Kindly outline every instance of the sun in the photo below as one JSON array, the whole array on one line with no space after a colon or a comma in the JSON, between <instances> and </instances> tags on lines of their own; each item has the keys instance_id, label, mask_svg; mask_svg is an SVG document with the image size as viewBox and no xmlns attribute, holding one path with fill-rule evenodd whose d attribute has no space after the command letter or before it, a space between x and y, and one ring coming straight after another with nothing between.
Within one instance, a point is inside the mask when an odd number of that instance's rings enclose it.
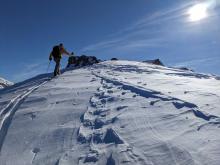
<instances>
[{"instance_id":1,"label":"sun","mask_svg":"<svg viewBox=\"0 0 220 165\"><path fill-rule=\"evenodd\" d=\"M188 12L190 21L194 22L199 21L207 17L208 15L207 8L208 10L208 5L204 4L198 4L190 8Z\"/></svg>"}]
</instances>

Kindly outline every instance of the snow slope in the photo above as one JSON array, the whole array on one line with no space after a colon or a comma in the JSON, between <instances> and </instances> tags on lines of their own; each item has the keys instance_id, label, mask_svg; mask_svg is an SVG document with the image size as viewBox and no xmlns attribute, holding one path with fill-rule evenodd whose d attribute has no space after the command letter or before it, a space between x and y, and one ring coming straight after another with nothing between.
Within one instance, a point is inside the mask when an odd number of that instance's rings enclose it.
<instances>
[{"instance_id":1,"label":"snow slope","mask_svg":"<svg viewBox=\"0 0 220 165\"><path fill-rule=\"evenodd\" d=\"M13 85L13 83L6 80L0 77L0 89Z\"/></svg>"},{"instance_id":2,"label":"snow slope","mask_svg":"<svg viewBox=\"0 0 220 165\"><path fill-rule=\"evenodd\" d=\"M50 80L50 74L41 75L34 78L0 91L0 164L5 165L69 165L82 164L115 165L119 164L132 165L195 165L219 165L220 157L220 82L218 77L170 68L163 67L139 62L125 61L107 61L96 65L67 71L59 77Z\"/></svg>"}]
</instances>

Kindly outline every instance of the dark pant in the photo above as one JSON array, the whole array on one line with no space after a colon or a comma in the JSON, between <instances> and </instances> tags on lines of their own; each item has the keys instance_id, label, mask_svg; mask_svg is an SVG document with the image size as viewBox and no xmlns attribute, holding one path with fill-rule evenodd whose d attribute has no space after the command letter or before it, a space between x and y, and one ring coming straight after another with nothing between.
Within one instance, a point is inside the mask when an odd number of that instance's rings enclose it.
<instances>
[{"instance_id":1,"label":"dark pant","mask_svg":"<svg viewBox=\"0 0 220 165\"><path fill-rule=\"evenodd\" d=\"M55 67L54 72L54 76L60 75L61 74L60 71L60 58L55 58L54 60L56 64Z\"/></svg>"}]
</instances>

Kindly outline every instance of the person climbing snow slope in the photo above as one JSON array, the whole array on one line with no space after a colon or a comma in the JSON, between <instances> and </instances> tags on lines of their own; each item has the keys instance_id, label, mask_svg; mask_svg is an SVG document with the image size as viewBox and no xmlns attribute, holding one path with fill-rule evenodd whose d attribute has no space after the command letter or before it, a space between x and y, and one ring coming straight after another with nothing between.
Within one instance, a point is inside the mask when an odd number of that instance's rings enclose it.
<instances>
[{"instance_id":1,"label":"person climbing snow slope","mask_svg":"<svg viewBox=\"0 0 220 165\"><path fill-rule=\"evenodd\" d=\"M50 53L49 60L51 61L53 57L53 61L54 60L56 64L54 70L54 76L60 75L61 74L60 69L60 62L62 57L62 53L63 54L70 56L71 54L67 51L65 49L62 43L61 43L58 45L54 46L52 52Z\"/></svg>"}]
</instances>

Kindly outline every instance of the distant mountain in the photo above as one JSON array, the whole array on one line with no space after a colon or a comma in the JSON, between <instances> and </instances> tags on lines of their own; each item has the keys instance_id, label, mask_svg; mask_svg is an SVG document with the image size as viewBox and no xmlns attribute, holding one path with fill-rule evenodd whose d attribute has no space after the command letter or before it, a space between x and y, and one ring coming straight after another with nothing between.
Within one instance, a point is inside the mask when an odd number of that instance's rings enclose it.
<instances>
[{"instance_id":1,"label":"distant mountain","mask_svg":"<svg viewBox=\"0 0 220 165\"><path fill-rule=\"evenodd\" d=\"M13 85L13 83L0 77L0 89Z\"/></svg>"}]
</instances>

